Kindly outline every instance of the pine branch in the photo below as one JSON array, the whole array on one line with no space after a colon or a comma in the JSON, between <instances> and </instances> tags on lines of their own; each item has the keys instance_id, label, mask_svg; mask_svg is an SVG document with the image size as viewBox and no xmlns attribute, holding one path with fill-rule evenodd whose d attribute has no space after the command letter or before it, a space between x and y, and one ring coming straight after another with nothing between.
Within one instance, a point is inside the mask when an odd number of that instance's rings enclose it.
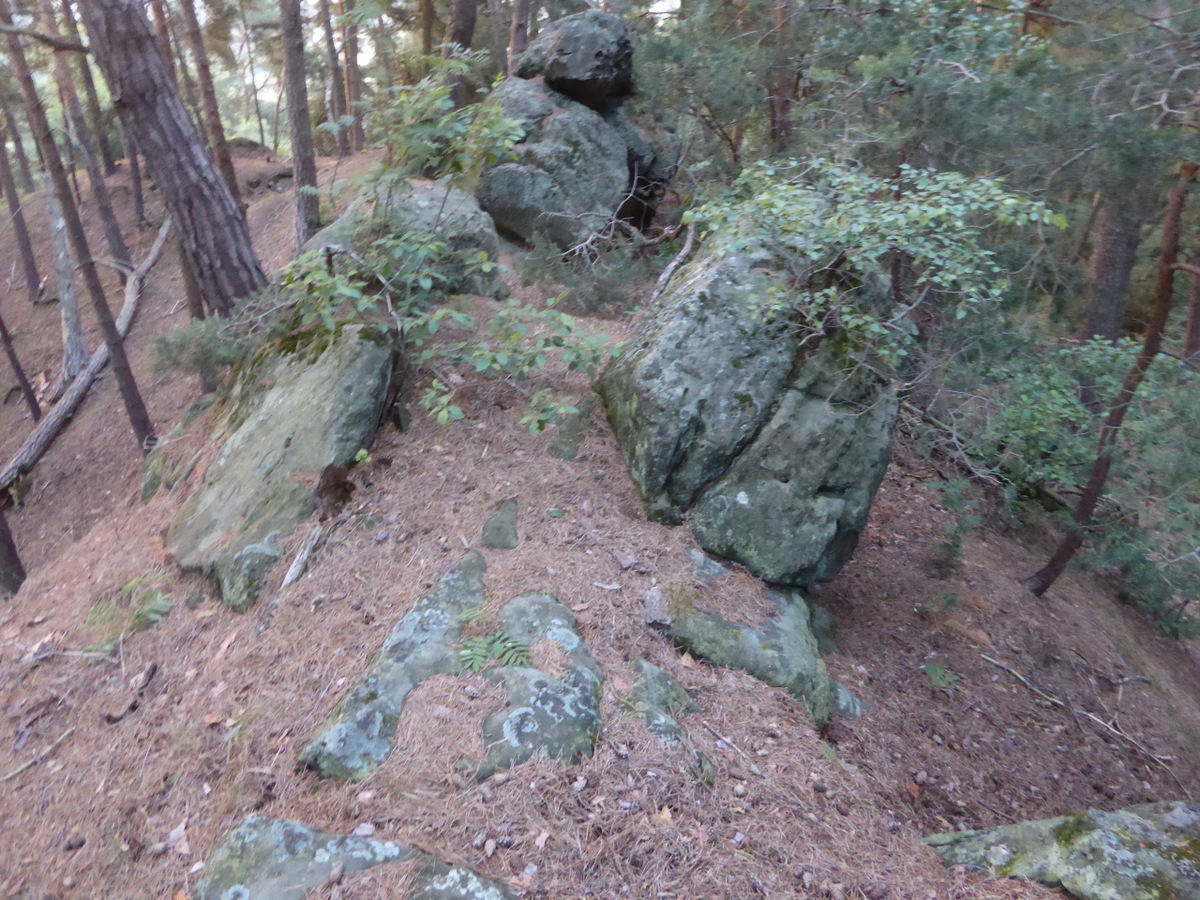
<instances>
[{"instance_id":1,"label":"pine branch","mask_svg":"<svg viewBox=\"0 0 1200 900\"><path fill-rule=\"evenodd\" d=\"M91 52L87 46L79 42L70 40L61 36L35 30L0 23L0 33L6 33L29 37L49 46L52 50L85 53Z\"/></svg>"}]
</instances>

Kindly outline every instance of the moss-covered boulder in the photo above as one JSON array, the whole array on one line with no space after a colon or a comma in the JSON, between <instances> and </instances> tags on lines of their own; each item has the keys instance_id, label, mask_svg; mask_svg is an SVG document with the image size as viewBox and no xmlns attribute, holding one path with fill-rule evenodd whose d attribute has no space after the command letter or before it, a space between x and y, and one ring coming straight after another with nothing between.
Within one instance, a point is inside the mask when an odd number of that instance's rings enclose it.
<instances>
[{"instance_id":1,"label":"moss-covered boulder","mask_svg":"<svg viewBox=\"0 0 1200 900\"><path fill-rule=\"evenodd\" d=\"M186 569L200 571L214 579L226 604L241 612L255 603L263 577L282 555L278 542L314 511L317 502L312 485L325 466L350 466L359 450L371 446L391 384L395 347L390 332L352 325L327 339L258 364L261 376L256 382L265 392L228 401L246 408L229 411L237 426L205 473L203 483L181 508L168 532L168 547L175 560Z\"/></svg>"},{"instance_id":2,"label":"moss-covered boulder","mask_svg":"<svg viewBox=\"0 0 1200 900\"><path fill-rule=\"evenodd\" d=\"M447 279L441 286L446 294L465 293L503 299L509 294L496 266L487 271L466 262L481 251L493 262L499 257L499 240L493 221L481 208L473 196L443 181L412 179L406 183L378 188L367 197L356 201L335 221L312 237L302 248L305 252L330 247L360 251L377 238L410 233L435 236L457 257L444 267Z\"/></svg>"},{"instance_id":3,"label":"moss-covered boulder","mask_svg":"<svg viewBox=\"0 0 1200 900\"><path fill-rule=\"evenodd\" d=\"M597 385L627 465L651 519L678 525L689 515L698 541L704 549L745 564L752 572L771 582L802 585L831 579L852 553L886 468L898 405L893 387L835 338L826 338L813 349L785 317L765 315L760 301L788 290L788 280L776 272L771 254L750 244L734 251L715 246L680 274Z\"/></svg>"},{"instance_id":4,"label":"moss-covered boulder","mask_svg":"<svg viewBox=\"0 0 1200 900\"><path fill-rule=\"evenodd\" d=\"M1195 900L1200 897L1200 805L1182 802L1161 802L1110 812L1091 810L1066 816L1005 826L989 831L958 832L935 835L926 839L945 864L990 869L1002 875L1032 879L1052 887L1061 887L1080 900Z\"/></svg>"}]
</instances>

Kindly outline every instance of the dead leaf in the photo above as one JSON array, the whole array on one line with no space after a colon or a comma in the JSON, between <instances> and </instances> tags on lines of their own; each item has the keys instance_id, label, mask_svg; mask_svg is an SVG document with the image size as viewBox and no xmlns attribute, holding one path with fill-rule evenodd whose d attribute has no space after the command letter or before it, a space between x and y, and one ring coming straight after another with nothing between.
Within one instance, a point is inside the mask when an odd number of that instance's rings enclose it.
<instances>
[{"instance_id":1,"label":"dead leaf","mask_svg":"<svg viewBox=\"0 0 1200 900\"><path fill-rule=\"evenodd\" d=\"M172 896L171 900L190 900L190 896L182 890L177 890Z\"/></svg>"},{"instance_id":2,"label":"dead leaf","mask_svg":"<svg viewBox=\"0 0 1200 900\"><path fill-rule=\"evenodd\" d=\"M685 652L680 658L681 665L685 668L694 668L696 664L695 660L690 654Z\"/></svg>"},{"instance_id":3,"label":"dead leaf","mask_svg":"<svg viewBox=\"0 0 1200 900\"><path fill-rule=\"evenodd\" d=\"M652 822L660 825L669 826L673 824L673 814L671 810L668 806L662 806L659 812L650 817Z\"/></svg>"},{"instance_id":4,"label":"dead leaf","mask_svg":"<svg viewBox=\"0 0 1200 900\"><path fill-rule=\"evenodd\" d=\"M181 856L190 856L191 852L186 833L187 819L185 819L169 833L165 841L168 848L172 849Z\"/></svg>"},{"instance_id":5,"label":"dead leaf","mask_svg":"<svg viewBox=\"0 0 1200 900\"><path fill-rule=\"evenodd\" d=\"M535 845L539 850L544 849L546 843L550 836L550 832L543 829L535 839Z\"/></svg>"},{"instance_id":6,"label":"dead leaf","mask_svg":"<svg viewBox=\"0 0 1200 900\"><path fill-rule=\"evenodd\" d=\"M611 555L622 571L629 569L638 563L637 558L629 554L619 551L614 551Z\"/></svg>"},{"instance_id":7,"label":"dead leaf","mask_svg":"<svg viewBox=\"0 0 1200 900\"><path fill-rule=\"evenodd\" d=\"M213 663L220 661L233 643L237 636L237 631L235 630L229 634L212 659Z\"/></svg>"},{"instance_id":8,"label":"dead leaf","mask_svg":"<svg viewBox=\"0 0 1200 900\"><path fill-rule=\"evenodd\" d=\"M907 790L914 800L919 800L922 788L913 781L909 781L907 784Z\"/></svg>"},{"instance_id":9,"label":"dead leaf","mask_svg":"<svg viewBox=\"0 0 1200 900\"><path fill-rule=\"evenodd\" d=\"M208 727L219 725L223 718L223 714L213 713L204 716L203 723Z\"/></svg>"}]
</instances>

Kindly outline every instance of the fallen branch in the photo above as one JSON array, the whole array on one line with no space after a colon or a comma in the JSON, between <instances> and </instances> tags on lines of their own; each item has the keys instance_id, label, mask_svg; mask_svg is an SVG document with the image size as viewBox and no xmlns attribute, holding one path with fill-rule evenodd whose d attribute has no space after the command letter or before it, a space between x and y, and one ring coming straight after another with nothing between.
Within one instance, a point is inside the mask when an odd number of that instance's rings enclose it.
<instances>
[{"instance_id":1,"label":"fallen branch","mask_svg":"<svg viewBox=\"0 0 1200 900\"><path fill-rule=\"evenodd\" d=\"M695 242L695 223L693 221L688 223L685 243L678 255L671 261L661 274L649 299L647 306L653 305L666 289L671 279L679 268L691 253Z\"/></svg>"},{"instance_id":2,"label":"fallen branch","mask_svg":"<svg viewBox=\"0 0 1200 900\"><path fill-rule=\"evenodd\" d=\"M75 727L71 726L55 741L37 754L25 763L0 778L0 783L5 783L15 778L47 757L75 731Z\"/></svg>"},{"instance_id":3,"label":"fallen branch","mask_svg":"<svg viewBox=\"0 0 1200 900\"><path fill-rule=\"evenodd\" d=\"M68 421L73 417L92 384L108 361L108 348L102 345L93 354L87 366L76 377L62 398L42 420L25 441L14 457L0 473L0 490L7 490L21 477L27 474L47 450ZM169 218L163 224L146 258L130 275L126 286L124 303L116 322L117 328L122 338L128 333L136 313L141 289L147 274L160 257L172 223Z\"/></svg>"},{"instance_id":4,"label":"fallen branch","mask_svg":"<svg viewBox=\"0 0 1200 900\"><path fill-rule=\"evenodd\" d=\"M293 584L304 574L311 556L323 533L322 525L317 525L312 530L287 571L280 588L286 588Z\"/></svg>"},{"instance_id":5,"label":"fallen branch","mask_svg":"<svg viewBox=\"0 0 1200 900\"><path fill-rule=\"evenodd\" d=\"M1040 689L1019 672L1011 667L985 654L981 654L981 658L1007 672L1019 681L1030 691L1048 703L1096 724L1115 737L1126 742L1149 760L1169 774L1183 793L1190 798L1191 794L1180 781L1169 764L1174 761L1172 757L1156 754L1130 735L1108 722L1085 710L1074 709L1061 699Z\"/></svg>"}]
</instances>

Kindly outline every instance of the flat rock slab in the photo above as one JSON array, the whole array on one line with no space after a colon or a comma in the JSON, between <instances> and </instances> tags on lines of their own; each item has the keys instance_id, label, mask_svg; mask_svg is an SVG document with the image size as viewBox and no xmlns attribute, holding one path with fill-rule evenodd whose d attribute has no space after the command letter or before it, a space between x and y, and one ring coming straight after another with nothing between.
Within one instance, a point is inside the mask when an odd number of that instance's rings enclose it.
<instances>
[{"instance_id":1,"label":"flat rock slab","mask_svg":"<svg viewBox=\"0 0 1200 900\"><path fill-rule=\"evenodd\" d=\"M573 762L592 754L601 728L600 697L603 675L585 642L577 633L575 619L568 609L548 594L530 593L511 599L498 614L500 630L530 647L542 641L552 643L565 659L565 671L557 678L537 669L509 665L483 673L504 686L508 701L507 707L488 717L483 726L489 764L497 768L512 768L539 752Z\"/></svg>"},{"instance_id":2,"label":"flat rock slab","mask_svg":"<svg viewBox=\"0 0 1200 900\"><path fill-rule=\"evenodd\" d=\"M300 761L325 777L362 780L390 756L398 722L408 696L422 681L439 674L458 674L461 670L458 647L462 629L461 617L466 610L482 606L486 601L483 580L487 564L481 555L473 551L403 618L386 639L373 669L335 709L329 721L303 752Z\"/></svg>"},{"instance_id":3,"label":"flat rock slab","mask_svg":"<svg viewBox=\"0 0 1200 900\"><path fill-rule=\"evenodd\" d=\"M336 868L349 875L378 865L414 860L422 864L412 891L407 896L408 900L511 900L512 895L503 886L481 878L467 869L449 865L423 853L394 842L326 833L296 821L273 819L254 814L231 832L209 861L198 889L199 900L298 900L328 880Z\"/></svg>"},{"instance_id":4,"label":"flat rock slab","mask_svg":"<svg viewBox=\"0 0 1200 900\"><path fill-rule=\"evenodd\" d=\"M1200 895L1200 805L1182 802L1161 802L1110 812L1091 810L1072 815L1005 826L989 831L972 831L934 835L925 840L946 864L990 869L1001 875L1033 879L1051 887L1061 887L1081 900L1196 900Z\"/></svg>"},{"instance_id":5,"label":"flat rock slab","mask_svg":"<svg viewBox=\"0 0 1200 900\"><path fill-rule=\"evenodd\" d=\"M261 383L272 385L231 435L205 475L204 482L180 510L168 533L168 548L182 568L203 572L215 580L225 603L242 612L255 602L263 577L282 555L277 540L291 533L316 507L315 491L293 477L299 475L314 480L326 466L351 466L357 452L371 445L391 383L394 346L390 333L365 326L348 326L330 337L328 345L313 344L277 359Z\"/></svg>"},{"instance_id":6,"label":"flat rock slab","mask_svg":"<svg viewBox=\"0 0 1200 900\"><path fill-rule=\"evenodd\" d=\"M474 551L426 597L390 633L371 672L345 698L301 756L301 762L327 777L360 781L389 757L405 702L414 687L434 675L456 675L465 673L460 654L464 613L486 604L483 579L487 563ZM539 753L574 761L593 752L601 725L599 706L603 674L577 630L575 620L568 609L548 594L530 593L512 599L496 614L499 631L529 648L540 643L562 657L562 674L556 677L531 666L501 666L485 669L483 674L506 689L507 705L480 724L489 747L487 760L478 771L479 777L516 765Z\"/></svg>"},{"instance_id":7,"label":"flat rock slab","mask_svg":"<svg viewBox=\"0 0 1200 900\"><path fill-rule=\"evenodd\" d=\"M835 712L838 700L835 683L828 672L810 628L808 606L800 599L784 603L778 616L770 621L760 630L730 622L720 617L692 609L674 610L673 621L662 630L678 645L693 655L726 668L738 669L768 684L785 689L807 705L818 727L824 725Z\"/></svg>"}]
</instances>

